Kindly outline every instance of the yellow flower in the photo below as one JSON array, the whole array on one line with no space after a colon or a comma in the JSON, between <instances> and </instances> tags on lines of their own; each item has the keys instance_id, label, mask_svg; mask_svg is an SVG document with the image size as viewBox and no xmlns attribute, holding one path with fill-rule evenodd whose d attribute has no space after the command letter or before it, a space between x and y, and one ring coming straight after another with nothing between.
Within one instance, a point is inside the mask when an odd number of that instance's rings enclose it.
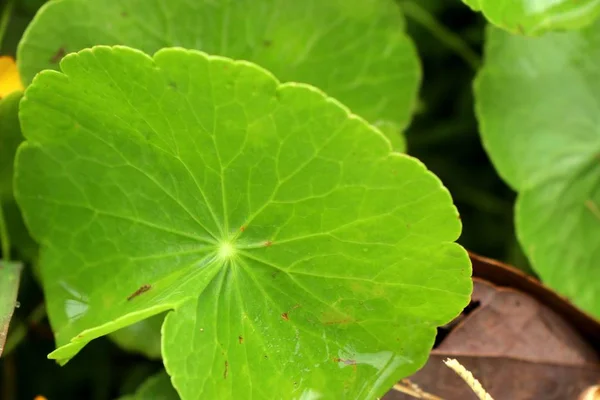
<instances>
[{"instance_id":1,"label":"yellow flower","mask_svg":"<svg viewBox=\"0 0 600 400\"><path fill-rule=\"evenodd\" d=\"M22 90L23 88L17 68L17 67L12 57L8 56L0 56L0 99L11 93L15 91Z\"/></svg>"}]
</instances>

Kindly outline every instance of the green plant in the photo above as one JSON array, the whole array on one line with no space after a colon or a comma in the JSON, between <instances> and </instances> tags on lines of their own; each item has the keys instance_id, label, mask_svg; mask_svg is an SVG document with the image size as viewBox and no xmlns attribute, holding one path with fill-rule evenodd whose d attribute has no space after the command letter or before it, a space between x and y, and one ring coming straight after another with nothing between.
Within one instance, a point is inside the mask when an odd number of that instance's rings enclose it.
<instances>
[{"instance_id":1,"label":"green plant","mask_svg":"<svg viewBox=\"0 0 600 400\"><path fill-rule=\"evenodd\" d=\"M0 339L14 308L17 280L10 259L26 264L21 293L40 283L57 348L48 356L64 365L93 340L107 335L122 348L163 362L166 373L149 362L135 362L118 392L128 398L374 399L424 365L439 327L453 320L469 302L471 284L468 255L458 241L465 220L464 244L473 249L496 239L505 255L519 255L510 224L502 229L487 221L511 216L511 199L489 167L478 170L486 183L469 186L455 161L466 146L451 144L464 130L475 132L472 100L455 89L457 82L467 88L476 70L475 102L482 141L500 175L517 192L516 233L534 271L548 284L591 313L600 315L595 256L600 248L600 223L596 128L595 53L597 3L548 2L534 14L525 11L526 2L465 2L508 32L489 26L483 66L469 43L435 19L447 6L440 2L262 0L258 1L52 0L41 7L22 35L22 24L4 24L5 37L20 37L15 59L25 91L10 94L0 101L0 229L3 261L0 280ZM460 57L455 80L441 73L427 79L435 60L456 52ZM3 16L30 19L38 4L20 8L8 1ZM12 328L7 349L26 347L24 329ZM425 70L420 103L421 66L412 38L421 44ZM95 372L94 388L110 372L111 362L103 360L104 372ZM566 28L575 30L533 38L518 36ZM98 399L116 395L111 385L93 392ZM436 176L406 151L422 159L448 185L450 193ZM43 312L38 303L28 320L40 321ZM454 115L445 117L448 94L452 95Z\"/></svg>"}]
</instances>

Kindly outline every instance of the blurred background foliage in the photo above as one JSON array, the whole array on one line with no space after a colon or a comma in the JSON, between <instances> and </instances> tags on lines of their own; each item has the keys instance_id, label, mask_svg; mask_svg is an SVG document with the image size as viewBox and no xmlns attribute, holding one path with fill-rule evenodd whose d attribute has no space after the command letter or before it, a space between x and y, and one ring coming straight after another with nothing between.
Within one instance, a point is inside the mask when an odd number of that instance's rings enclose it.
<instances>
[{"instance_id":1,"label":"blurred background foliage","mask_svg":"<svg viewBox=\"0 0 600 400\"><path fill-rule=\"evenodd\" d=\"M442 180L453 196L464 226L460 243L471 251L508 262L531 273L514 235L513 210L515 195L497 175L482 147L473 108L472 83L480 63L485 23L481 16L473 12L459 0L398 0L405 13L409 34L416 43L422 63L423 75L419 104L412 123L406 133L408 153L418 158ZM0 400L31 399L40 394L51 400L68 398L97 400L110 399L133 392L139 384L162 368L161 360L150 360L142 355L124 352L107 337L95 340L63 368L45 357L54 349L53 336L43 308L43 294L33 275L33 268L28 268L22 278L19 298L20 306L15 313L5 353L0 361ZM0 48L0 54L14 56L19 39L38 8L43 4L45 0L2 1L2 10L7 6L13 7L10 20L0 21L0 29L6 29Z\"/></svg>"}]
</instances>

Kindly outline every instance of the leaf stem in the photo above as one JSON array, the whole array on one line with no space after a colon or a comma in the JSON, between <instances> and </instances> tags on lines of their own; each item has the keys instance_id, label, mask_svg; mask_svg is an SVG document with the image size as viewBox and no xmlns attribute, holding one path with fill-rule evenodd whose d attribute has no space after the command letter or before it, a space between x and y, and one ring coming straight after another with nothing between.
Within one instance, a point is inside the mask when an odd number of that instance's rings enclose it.
<instances>
[{"instance_id":1,"label":"leaf stem","mask_svg":"<svg viewBox=\"0 0 600 400\"><path fill-rule=\"evenodd\" d=\"M13 9L14 5L14 0L8 0L2 12L2 14L0 18L0 49L1 47L3 42L4 36L8 26Z\"/></svg>"},{"instance_id":2,"label":"leaf stem","mask_svg":"<svg viewBox=\"0 0 600 400\"><path fill-rule=\"evenodd\" d=\"M466 63L476 72L481 64L481 60L478 54L459 36L442 24L426 10L418 4L412 1L401 1L400 5L405 14L430 32L435 37L458 55Z\"/></svg>"},{"instance_id":3,"label":"leaf stem","mask_svg":"<svg viewBox=\"0 0 600 400\"><path fill-rule=\"evenodd\" d=\"M2 259L6 261L10 261L10 251L11 245L5 218L4 216L4 212L1 201L0 203L0 243L2 254Z\"/></svg>"}]
</instances>

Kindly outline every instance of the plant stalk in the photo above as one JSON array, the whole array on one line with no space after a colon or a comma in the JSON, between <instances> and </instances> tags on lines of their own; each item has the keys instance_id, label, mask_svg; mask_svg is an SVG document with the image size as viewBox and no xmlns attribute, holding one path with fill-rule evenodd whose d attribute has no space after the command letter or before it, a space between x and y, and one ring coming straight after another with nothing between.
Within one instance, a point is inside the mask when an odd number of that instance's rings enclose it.
<instances>
[{"instance_id":1,"label":"plant stalk","mask_svg":"<svg viewBox=\"0 0 600 400\"><path fill-rule=\"evenodd\" d=\"M7 29L14 6L14 0L8 0L2 12L0 19L0 48L1 48L3 41L5 33Z\"/></svg>"},{"instance_id":2,"label":"plant stalk","mask_svg":"<svg viewBox=\"0 0 600 400\"><path fill-rule=\"evenodd\" d=\"M435 37L458 55L466 63L470 66L473 71L477 71L481 64L481 60L478 54L458 35L442 24L426 10L421 6L415 2L411 1L401 1L400 5L405 14L430 32Z\"/></svg>"},{"instance_id":3,"label":"plant stalk","mask_svg":"<svg viewBox=\"0 0 600 400\"><path fill-rule=\"evenodd\" d=\"M11 246L6 221L4 215L4 210L0 201L0 248L2 252L2 259L5 261L10 261L10 250Z\"/></svg>"}]
</instances>

